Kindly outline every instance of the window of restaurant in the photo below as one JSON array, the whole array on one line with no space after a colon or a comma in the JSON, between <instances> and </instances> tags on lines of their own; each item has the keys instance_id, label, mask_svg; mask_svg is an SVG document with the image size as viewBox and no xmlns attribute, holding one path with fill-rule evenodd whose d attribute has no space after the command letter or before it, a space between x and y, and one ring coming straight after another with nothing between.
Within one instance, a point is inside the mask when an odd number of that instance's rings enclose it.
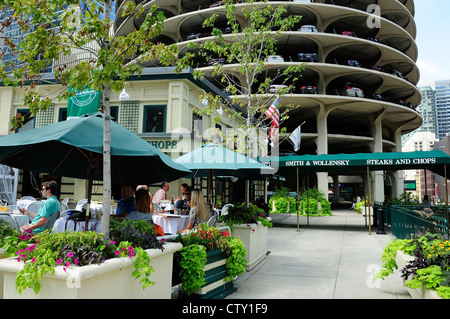
<instances>
[{"instance_id":1,"label":"window of restaurant","mask_svg":"<svg viewBox=\"0 0 450 319\"><path fill-rule=\"evenodd\" d=\"M148 106L144 106L144 123L143 132L165 132L166 128L166 105L154 105Z\"/></svg>"},{"instance_id":2,"label":"window of restaurant","mask_svg":"<svg viewBox=\"0 0 450 319\"><path fill-rule=\"evenodd\" d=\"M36 120L35 127L40 127L48 125L53 123L54 121L54 114L55 104L52 103L46 110L42 111L39 112L36 116Z\"/></svg>"},{"instance_id":3,"label":"window of restaurant","mask_svg":"<svg viewBox=\"0 0 450 319\"><path fill-rule=\"evenodd\" d=\"M202 139L203 135L203 127L202 116L195 113L193 113L193 115L192 130L194 139Z\"/></svg>"},{"instance_id":4,"label":"window of restaurant","mask_svg":"<svg viewBox=\"0 0 450 319\"><path fill-rule=\"evenodd\" d=\"M139 106L139 100L129 100L125 101L122 101L120 107L120 119L119 124L130 131L134 133L138 133Z\"/></svg>"}]
</instances>

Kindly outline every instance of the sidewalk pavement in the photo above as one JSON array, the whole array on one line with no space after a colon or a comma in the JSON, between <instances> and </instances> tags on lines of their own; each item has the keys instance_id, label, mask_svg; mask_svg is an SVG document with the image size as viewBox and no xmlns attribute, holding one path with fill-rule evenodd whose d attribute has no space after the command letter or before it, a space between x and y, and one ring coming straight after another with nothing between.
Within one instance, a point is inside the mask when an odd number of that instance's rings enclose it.
<instances>
[{"instance_id":1,"label":"sidewalk pavement","mask_svg":"<svg viewBox=\"0 0 450 319\"><path fill-rule=\"evenodd\" d=\"M371 234L363 216L347 209L333 211L333 216L325 217L309 217L309 226L305 216L300 216L300 226L297 232L297 215L271 214L273 225L268 231L268 249L269 253L266 258L253 268L237 278L234 285L238 290L225 298L228 299L385 299L410 299L410 296L403 284L400 274L396 271L384 280L373 280L373 275L380 271L382 264L382 255L384 247L394 238L391 234L389 229L385 229L386 235L377 234L378 227L372 227Z\"/></svg>"}]
</instances>

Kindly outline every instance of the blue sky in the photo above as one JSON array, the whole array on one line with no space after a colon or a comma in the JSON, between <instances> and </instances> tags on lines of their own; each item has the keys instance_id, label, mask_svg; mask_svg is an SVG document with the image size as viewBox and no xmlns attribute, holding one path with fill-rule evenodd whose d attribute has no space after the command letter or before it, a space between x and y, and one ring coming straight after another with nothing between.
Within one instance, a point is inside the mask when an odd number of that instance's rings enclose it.
<instances>
[{"instance_id":1,"label":"blue sky","mask_svg":"<svg viewBox=\"0 0 450 319\"><path fill-rule=\"evenodd\" d=\"M417 33L416 42L419 52L417 64L419 68L421 76L418 86L422 86L429 85L434 86L434 81L439 80L450 80L450 21L449 17L450 11L450 0L414 0L415 6L415 19L417 27Z\"/></svg>"}]
</instances>

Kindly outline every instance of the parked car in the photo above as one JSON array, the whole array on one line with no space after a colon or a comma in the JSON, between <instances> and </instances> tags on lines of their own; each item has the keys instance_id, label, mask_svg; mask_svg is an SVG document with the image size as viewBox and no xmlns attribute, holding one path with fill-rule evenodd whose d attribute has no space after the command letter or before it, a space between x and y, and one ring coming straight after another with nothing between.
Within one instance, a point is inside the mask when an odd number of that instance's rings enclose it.
<instances>
[{"instance_id":1,"label":"parked car","mask_svg":"<svg viewBox=\"0 0 450 319\"><path fill-rule=\"evenodd\" d=\"M374 70L382 72L382 68L377 65L373 65L372 68Z\"/></svg>"},{"instance_id":2,"label":"parked car","mask_svg":"<svg viewBox=\"0 0 450 319\"><path fill-rule=\"evenodd\" d=\"M267 56L266 61L267 62L284 62L284 58L280 55L269 55L271 56Z\"/></svg>"},{"instance_id":3,"label":"parked car","mask_svg":"<svg viewBox=\"0 0 450 319\"><path fill-rule=\"evenodd\" d=\"M364 97L364 95L363 90L356 86L356 84L347 82L343 88L339 90L339 93L344 96L359 97Z\"/></svg>"},{"instance_id":4,"label":"parked car","mask_svg":"<svg viewBox=\"0 0 450 319\"><path fill-rule=\"evenodd\" d=\"M228 34L232 33L232 31L231 27L224 27L222 28L217 28L224 34Z\"/></svg>"},{"instance_id":5,"label":"parked car","mask_svg":"<svg viewBox=\"0 0 450 319\"><path fill-rule=\"evenodd\" d=\"M216 59L212 59L208 61L208 66L210 66L218 64L223 64L227 61L226 60L225 58L214 58Z\"/></svg>"},{"instance_id":6,"label":"parked car","mask_svg":"<svg viewBox=\"0 0 450 319\"><path fill-rule=\"evenodd\" d=\"M268 89L268 93L277 93L280 89L285 88L287 88L287 85L275 84L271 84L273 85L270 85Z\"/></svg>"},{"instance_id":7,"label":"parked car","mask_svg":"<svg viewBox=\"0 0 450 319\"><path fill-rule=\"evenodd\" d=\"M225 1L218 1L210 5L210 8L221 6L223 6L225 3Z\"/></svg>"},{"instance_id":8,"label":"parked car","mask_svg":"<svg viewBox=\"0 0 450 319\"><path fill-rule=\"evenodd\" d=\"M404 78L403 74L399 71L395 69L393 69L392 71L392 75L393 74L400 78L404 79Z\"/></svg>"},{"instance_id":9,"label":"parked car","mask_svg":"<svg viewBox=\"0 0 450 319\"><path fill-rule=\"evenodd\" d=\"M379 101L383 101L384 100L381 94L375 93L374 92L373 97L374 99Z\"/></svg>"},{"instance_id":10,"label":"parked car","mask_svg":"<svg viewBox=\"0 0 450 319\"><path fill-rule=\"evenodd\" d=\"M361 65L358 60L348 60L348 65L350 66L361 67Z\"/></svg>"},{"instance_id":11,"label":"parked car","mask_svg":"<svg viewBox=\"0 0 450 319\"><path fill-rule=\"evenodd\" d=\"M318 94L318 88L315 86L310 85L308 86L302 86L300 90L301 93L304 94Z\"/></svg>"},{"instance_id":12,"label":"parked car","mask_svg":"<svg viewBox=\"0 0 450 319\"><path fill-rule=\"evenodd\" d=\"M356 33L351 31L343 31L341 34L345 36L348 36L357 37Z\"/></svg>"},{"instance_id":13,"label":"parked car","mask_svg":"<svg viewBox=\"0 0 450 319\"><path fill-rule=\"evenodd\" d=\"M315 53L298 53L298 57L299 61L304 62L318 62L318 55Z\"/></svg>"},{"instance_id":14,"label":"parked car","mask_svg":"<svg viewBox=\"0 0 450 319\"><path fill-rule=\"evenodd\" d=\"M301 26L298 30L297 28L297 31L304 32L318 32L317 27L313 25L305 25Z\"/></svg>"},{"instance_id":15,"label":"parked car","mask_svg":"<svg viewBox=\"0 0 450 319\"><path fill-rule=\"evenodd\" d=\"M190 33L186 38L186 40L191 40L201 38L207 36L207 34L203 33Z\"/></svg>"}]
</instances>

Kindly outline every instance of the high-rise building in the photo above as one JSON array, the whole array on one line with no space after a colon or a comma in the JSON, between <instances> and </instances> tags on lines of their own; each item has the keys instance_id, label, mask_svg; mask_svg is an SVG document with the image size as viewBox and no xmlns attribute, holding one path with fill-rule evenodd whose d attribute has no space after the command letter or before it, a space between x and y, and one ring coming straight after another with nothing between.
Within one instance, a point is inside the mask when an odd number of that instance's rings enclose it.
<instances>
[{"instance_id":1,"label":"high-rise building","mask_svg":"<svg viewBox=\"0 0 450 319\"><path fill-rule=\"evenodd\" d=\"M417 108L418 112L422 115L423 119L423 123L421 127L416 131L423 132L429 132L433 133L437 136L437 131L436 126L437 128L436 117L436 97L435 90L429 86L424 87L419 87L422 96L422 100L421 104Z\"/></svg>"},{"instance_id":2,"label":"high-rise building","mask_svg":"<svg viewBox=\"0 0 450 319\"><path fill-rule=\"evenodd\" d=\"M10 39L16 47L20 48L20 43L26 35L21 32L17 23L12 20L10 21L13 22L9 24L2 29L0 35L0 53L4 54L2 58L1 62L5 64L12 63L17 63L19 62L17 54L13 52L5 45L4 40L6 38ZM54 28L58 27L59 23L59 14L63 12L63 8L55 13L55 19L52 24L50 24L49 28ZM9 19L10 11L0 12L0 24L4 23L5 21ZM43 73L52 73L52 63L46 68L40 71ZM112 10L111 19L115 21L115 1L113 1L112 6ZM103 6L103 1L95 0L99 8Z\"/></svg>"},{"instance_id":3,"label":"high-rise building","mask_svg":"<svg viewBox=\"0 0 450 319\"><path fill-rule=\"evenodd\" d=\"M435 82L435 94L436 114L437 134L438 140L443 138L450 133L450 80L441 80Z\"/></svg>"}]
</instances>

